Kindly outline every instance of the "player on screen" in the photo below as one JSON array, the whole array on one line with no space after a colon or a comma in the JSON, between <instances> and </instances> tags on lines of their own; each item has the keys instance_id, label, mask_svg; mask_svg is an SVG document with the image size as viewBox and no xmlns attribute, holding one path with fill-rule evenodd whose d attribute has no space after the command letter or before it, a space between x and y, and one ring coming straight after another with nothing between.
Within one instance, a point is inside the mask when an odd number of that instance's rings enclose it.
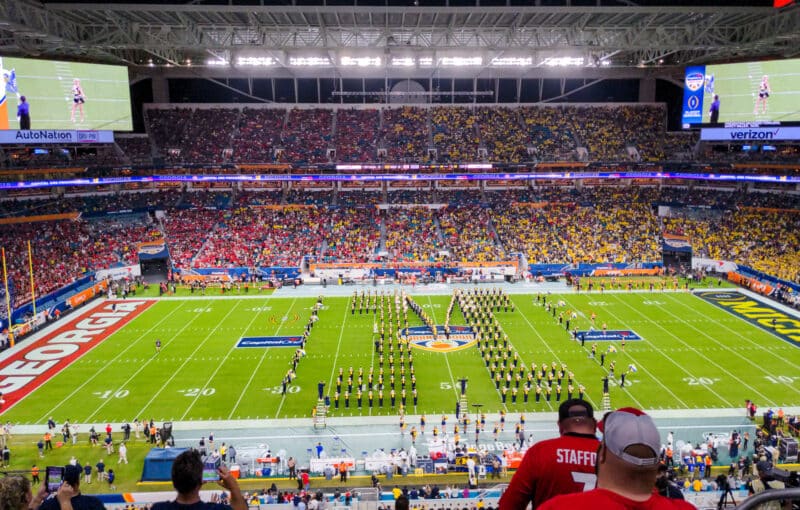
<instances>
[{"instance_id":1,"label":"player on screen","mask_svg":"<svg viewBox=\"0 0 800 510\"><path fill-rule=\"evenodd\" d=\"M704 85L704 89L705 93L713 96L715 93L715 74L705 75Z\"/></svg>"},{"instance_id":2,"label":"player on screen","mask_svg":"<svg viewBox=\"0 0 800 510\"><path fill-rule=\"evenodd\" d=\"M754 114L758 114L759 106L761 106L761 114L766 114L768 104L768 100L771 91L767 75L763 75L762 79L758 89L758 93L755 106Z\"/></svg>"},{"instance_id":3,"label":"player on screen","mask_svg":"<svg viewBox=\"0 0 800 510\"><path fill-rule=\"evenodd\" d=\"M85 118L83 106L86 98L78 77L73 80L72 94L73 92L73 102L71 112L71 120L74 124L76 110L80 111L81 122L84 122Z\"/></svg>"}]
</instances>

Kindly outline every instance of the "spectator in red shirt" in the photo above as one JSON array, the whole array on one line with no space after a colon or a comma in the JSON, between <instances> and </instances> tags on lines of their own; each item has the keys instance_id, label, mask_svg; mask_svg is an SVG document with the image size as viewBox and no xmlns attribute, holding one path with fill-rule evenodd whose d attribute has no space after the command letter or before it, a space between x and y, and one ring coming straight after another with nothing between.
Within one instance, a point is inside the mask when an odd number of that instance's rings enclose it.
<instances>
[{"instance_id":1,"label":"spectator in red shirt","mask_svg":"<svg viewBox=\"0 0 800 510\"><path fill-rule=\"evenodd\" d=\"M554 498L540 507L543 510L582 510L589 508L596 510L694 510L694 506L682 500L667 498L656 493L653 488L657 477L661 439L656 426L651 417L637 409L625 408L607 414L598 427L604 436L597 454L597 488L587 492L565 495Z\"/></svg>"},{"instance_id":2,"label":"spectator in red shirt","mask_svg":"<svg viewBox=\"0 0 800 510\"><path fill-rule=\"evenodd\" d=\"M591 404L581 399L570 399L560 404L558 425L560 437L539 442L529 448L500 501L500 510L524 510L531 501L534 509L555 496L589 490L595 487L595 465L599 442L595 435L596 423Z\"/></svg>"}]
</instances>

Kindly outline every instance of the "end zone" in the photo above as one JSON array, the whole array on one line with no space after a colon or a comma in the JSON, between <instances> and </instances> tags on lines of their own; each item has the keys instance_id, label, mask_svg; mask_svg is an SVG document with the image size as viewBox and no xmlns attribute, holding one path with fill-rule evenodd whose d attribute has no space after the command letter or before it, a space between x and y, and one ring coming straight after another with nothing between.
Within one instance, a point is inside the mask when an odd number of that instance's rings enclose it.
<instances>
[{"instance_id":1,"label":"end zone","mask_svg":"<svg viewBox=\"0 0 800 510\"><path fill-rule=\"evenodd\" d=\"M0 391L5 401L0 414L8 410L25 397L125 325L156 302L149 300L109 300L98 306L84 312L58 328L47 333L4 360L4 365L0 372Z\"/></svg>"}]
</instances>

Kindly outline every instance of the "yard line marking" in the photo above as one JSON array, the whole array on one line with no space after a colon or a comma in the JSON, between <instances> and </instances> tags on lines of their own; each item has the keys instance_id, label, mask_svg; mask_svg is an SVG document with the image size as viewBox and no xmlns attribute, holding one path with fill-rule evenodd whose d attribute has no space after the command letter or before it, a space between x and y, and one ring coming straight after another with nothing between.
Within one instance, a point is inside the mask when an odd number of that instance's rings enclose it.
<instances>
[{"instance_id":1,"label":"yard line marking","mask_svg":"<svg viewBox=\"0 0 800 510\"><path fill-rule=\"evenodd\" d=\"M678 316L665 309L662 311L665 311L674 317L685 323L692 329L699 332L703 336L709 339L716 344L724 348L724 344L722 344L717 340L695 326L689 324ZM726 351L731 352L736 356L745 361L752 367L756 369L762 369L758 364L754 363L734 350L735 349L726 349ZM800 389L797 388L793 385L786 385L790 388L797 393L800 393ZM732 373L725 371L732 376L734 375ZM768 352L769 352L769 349L763 349ZM797 365L792 365L796 368L798 368ZM680 302L678 301L673 298L673 301ZM683 305L687 307L687 305Z\"/></svg>"},{"instance_id":2,"label":"yard line marking","mask_svg":"<svg viewBox=\"0 0 800 510\"><path fill-rule=\"evenodd\" d=\"M700 356L701 353L682 340L676 335L657 322L651 321L655 326L664 331L672 337L676 339L689 350L693 351ZM614 299L629 308L642 317L646 317L644 314L615 295ZM729 406L733 407L732 403L713 390L710 385L703 385ZM680 368L687 376L692 377L693 375L681 365L668 356L663 356L670 360L675 366ZM732 380L739 382L739 378L734 377L731 373L723 369L709 357L705 357L708 361L724 371L734 379ZM606 311L622 324L625 323L607 309ZM645 339L641 340L654 346L657 351L661 352L653 343ZM747 386L743 381L741 384L751 389L752 387Z\"/></svg>"},{"instance_id":3,"label":"yard line marking","mask_svg":"<svg viewBox=\"0 0 800 510\"><path fill-rule=\"evenodd\" d=\"M459 394L455 380L450 366L447 352L444 353L447 368L450 375L451 387L456 395L457 400L459 398ZM434 328L438 323L435 314L435 309L432 302L430 294L428 300L430 305L431 314L434 320Z\"/></svg>"},{"instance_id":4,"label":"yard line marking","mask_svg":"<svg viewBox=\"0 0 800 510\"><path fill-rule=\"evenodd\" d=\"M335 374L342 340L348 313L349 313L351 308L350 303L353 298L352 296L349 296L345 304L344 309L344 317L341 323L340 332L338 340L337 347L334 358L334 362L332 368L331 373L328 384L328 388L331 388L333 379Z\"/></svg>"},{"instance_id":5,"label":"yard line marking","mask_svg":"<svg viewBox=\"0 0 800 510\"><path fill-rule=\"evenodd\" d=\"M765 354L771 355L783 362L789 364L796 370L800 371L800 365L793 363L788 359L782 357L775 352L773 348L765 349L761 346L732 328L723 325L724 328L740 339L750 344L750 347L744 346L736 346L737 349L756 349ZM725 319L714 321L716 325L725 322L735 322L739 324L743 322L746 323L759 331L764 331L764 330L732 314L729 310L720 308L709 304L713 310L722 310L733 316L729 319ZM687 304L683 303L679 300L672 298L675 302L687 308L694 310ZM779 345L780 349L793 348L790 344ZM727 351L732 349L717 342L723 349ZM706 301L692 294L702 302L708 304Z\"/></svg>"},{"instance_id":6,"label":"yard line marking","mask_svg":"<svg viewBox=\"0 0 800 510\"><path fill-rule=\"evenodd\" d=\"M683 405L688 408L687 404L675 394L669 390L670 389L666 386L645 367L640 363L629 353L624 353L626 357L632 360L637 362L637 366L642 366L642 371L664 388ZM635 398L633 394L630 391L626 394L631 398L632 398L640 409L643 409L647 406L643 406L639 400ZM564 302L570 306L571 308L575 309L571 303L564 298ZM605 370L607 374L611 372L603 366L603 370ZM621 367L621 372L625 374L625 367ZM585 314L583 317L585 318Z\"/></svg>"},{"instance_id":7,"label":"yard line marking","mask_svg":"<svg viewBox=\"0 0 800 510\"><path fill-rule=\"evenodd\" d=\"M134 415L139 416L143 415L148 406L168 387L170 382L176 377L181 370L205 344L214 334L224 322L243 301L237 301L234 305L218 323L216 327L210 331L203 341L199 343L195 349L183 362L176 370L175 368L169 379L163 383L162 388L155 392L151 398L139 412ZM142 367L127 381L123 385L123 387L129 383L133 378L137 374L149 364L149 362ZM186 326L194 320L193 318ZM197 314L197 316L201 316L203 314Z\"/></svg>"},{"instance_id":8,"label":"yard line marking","mask_svg":"<svg viewBox=\"0 0 800 510\"><path fill-rule=\"evenodd\" d=\"M542 336L527 317L521 310L519 303L513 298L510 299L516 304L515 309L520 310L520 314L527 324L540 340L556 358L556 360L560 365L562 362L550 345ZM586 392L583 397L596 409L600 409L588 395ZM552 411L552 405L549 401L545 401ZM509 339L509 344L513 346ZM578 382L576 378L575 382Z\"/></svg>"},{"instance_id":9,"label":"yard line marking","mask_svg":"<svg viewBox=\"0 0 800 510\"><path fill-rule=\"evenodd\" d=\"M279 404L278 408L276 412L276 418L278 418L281 409L283 404L284 404L286 397L289 393L288 391L288 387L289 385L287 383L287 393L283 395ZM288 315L289 311L293 308L297 300L297 298L295 298L286 313ZM279 332L283 325L283 323L281 323L278 327L275 333Z\"/></svg>"},{"instance_id":10,"label":"yard line marking","mask_svg":"<svg viewBox=\"0 0 800 510\"><path fill-rule=\"evenodd\" d=\"M160 324L167 320L170 316L179 310L186 303L181 303L180 305L167 314L150 328L143 333L138 339L131 343L122 351L104 366L99 370L95 372L65 398L41 417L34 423L40 423L44 421L49 417L52 416L54 411L78 393L101 373L112 363L116 361L143 339ZM114 335L108 337L110 338Z\"/></svg>"},{"instance_id":11,"label":"yard line marking","mask_svg":"<svg viewBox=\"0 0 800 510\"><path fill-rule=\"evenodd\" d=\"M267 357L267 353L271 350L267 347L262 354L256 367L253 371L247 383L240 393L239 397L233 407L227 419L230 420L238 407L246 392L259 370L264 361ZM250 322L241 335L245 335L255 320L262 313L266 312L266 309L262 312L256 312L254 319ZM267 297L265 302L269 302L273 296L271 295ZM290 311L297 299L296 297L289 309ZM282 321L278 328L279 331L284 323ZM210 381L210 379L206 382L206 387ZM233 347L228 354L233 351ZM276 334L272 336L278 336Z\"/></svg>"}]
</instances>

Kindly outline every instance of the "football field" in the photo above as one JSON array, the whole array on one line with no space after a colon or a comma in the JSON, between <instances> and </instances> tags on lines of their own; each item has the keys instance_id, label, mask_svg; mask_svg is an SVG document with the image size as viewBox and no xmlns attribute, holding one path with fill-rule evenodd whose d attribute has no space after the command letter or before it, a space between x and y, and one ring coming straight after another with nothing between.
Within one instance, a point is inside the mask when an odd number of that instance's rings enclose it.
<instances>
[{"instance_id":1,"label":"football field","mask_svg":"<svg viewBox=\"0 0 800 510\"><path fill-rule=\"evenodd\" d=\"M282 395L281 380L291 367L297 346L237 347L242 337L289 337L302 334L317 298L310 297L285 298L272 295L252 297L161 299L3 413L1 419L20 424L43 424L49 417L80 423L121 422L136 419L163 421L262 419L310 417L317 400L317 383L325 382L325 393L333 395L338 371L380 369L374 345L376 314L352 309L352 297L326 297L296 370L297 377ZM495 311L496 317L524 365L565 364L575 375L575 387L586 386L586 397L599 409L602 401L602 382L612 361L616 363L616 374L610 381L611 407L631 405L647 409L688 409L743 408L747 398L763 407L800 406L800 350L791 342L688 292L618 293L548 295L549 302L565 301L562 309L577 314L571 325L589 331L593 313L597 332L606 324L609 332L621 332L626 341L587 341L583 348L536 299L535 295L511 294L514 309ZM449 352L412 348L419 403L405 405L407 414L453 415L460 379L468 378L467 401L488 413L554 411L559 406L555 396L536 402L532 391L526 404L520 391L515 404L508 395L505 405L475 344ZM366 390L361 408L352 396L348 408L331 406L329 416L397 415L399 404L392 408L387 396L383 406L367 405ZM444 324L450 295L412 295L436 324ZM450 319L450 325L466 324L457 305ZM422 326L422 319L409 311L409 326ZM591 359L590 346L597 343L597 357ZM626 372L626 387L620 388L619 377ZM159 353L155 349L157 338L163 343ZM565 381L562 400L567 398ZM606 354L601 367L600 354Z\"/></svg>"}]
</instances>

